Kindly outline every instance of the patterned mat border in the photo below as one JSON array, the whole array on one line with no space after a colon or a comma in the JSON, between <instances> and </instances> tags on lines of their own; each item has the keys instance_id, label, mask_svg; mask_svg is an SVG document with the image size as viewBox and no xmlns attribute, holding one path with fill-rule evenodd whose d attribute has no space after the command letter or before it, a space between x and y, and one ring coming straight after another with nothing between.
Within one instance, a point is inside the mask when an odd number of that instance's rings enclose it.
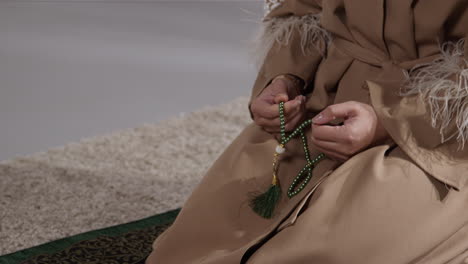
<instances>
[{"instance_id":1,"label":"patterned mat border","mask_svg":"<svg viewBox=\"0 0 468 264\"><path fill-rule=\"evenodd\" d=\"M34 256L47 253L54 253L65 249L81 241L92 239L102 235L115 236L121 235L131 231L137 230L157 225L164 225L173 222L181 209L176 209L167 212L124 224L91 231L68 237L26 249L2 256L0 256L0 264L15 264L28 259Z\"/></svg>"}]
</instances>

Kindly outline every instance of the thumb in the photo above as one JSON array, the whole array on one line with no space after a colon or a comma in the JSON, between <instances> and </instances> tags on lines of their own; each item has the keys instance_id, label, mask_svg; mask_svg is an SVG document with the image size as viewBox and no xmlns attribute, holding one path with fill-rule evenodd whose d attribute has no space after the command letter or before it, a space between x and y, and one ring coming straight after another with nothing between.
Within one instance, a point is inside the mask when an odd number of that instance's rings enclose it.
<instances>
[{"instance_id":1,"label":"thumb","mask_svg":"<svg viewBox=\"0 0 468 264\"><path fill-rule=\"evenodd\" d=\"M276 95L275 94L274 101L277 105L278 104L281 102L287 102L289 99L287 94L285 93L280 93Z\"/></svg>"},{"instance_id":2,"label":"thumb","mask_svg":"<svg viewBox=\"0 0 468 264\"><path fill-rule=\"evenodd\" d=\"M343 103L331 105L326 108L316 116L312 119L313 123L315 124L322 125L330 122L338 118L348 118L348 117L356 115L358 110L355 103L350 102L345 102Z\"/></svg>"}]
</instances>

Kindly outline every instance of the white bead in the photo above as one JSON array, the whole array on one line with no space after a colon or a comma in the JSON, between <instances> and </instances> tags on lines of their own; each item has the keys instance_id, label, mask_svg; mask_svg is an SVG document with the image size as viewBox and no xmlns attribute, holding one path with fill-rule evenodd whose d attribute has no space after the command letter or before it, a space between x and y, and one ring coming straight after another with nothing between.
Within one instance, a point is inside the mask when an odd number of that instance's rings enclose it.
<instances>
[{"instance_id":1,"label":"white bead","mask_svg":"<svg viewBox=\"0 0 468 264\"><path fill-rule=\"evenodd\" d=\"M278 145L275 150L277 152L275 153L281 154L285 152L285 148L280 145Z\"/></svg>"}]
</instances>

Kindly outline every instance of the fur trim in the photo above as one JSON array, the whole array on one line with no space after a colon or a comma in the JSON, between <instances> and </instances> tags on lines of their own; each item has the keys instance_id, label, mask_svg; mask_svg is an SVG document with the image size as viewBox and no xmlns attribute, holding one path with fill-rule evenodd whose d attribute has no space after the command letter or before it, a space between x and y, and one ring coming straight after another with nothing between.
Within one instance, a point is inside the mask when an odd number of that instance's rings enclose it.
<instances>
[{"instance_id":1,"label":"fur trim","mask_svg":"<svg viewBox=\"0 0 468 264\"><path fill-rule=\"evenodd\" d=\"M464 58L464 45L465 39L462 39L457 42L446 42L440 47L441 51L441 57L429 63L421 64L417 65L407 72L407 78L403 87L407 91L399 93L404 96L408 95L419 94L423 100L429 104L431 112L432 125L434 128L439 126L442 139L442 143L456 136L459 143L460 143L459 150L464 148L465 142L468 138L468 63L467 58ZM458 130L453 134L446 137L446 130L454 119Z\"/></svg>"},{"instance_id":2,"label":"fur trim","mask_svg":"<svg viewBox=\"0 0 468 264\"><path fill-rule=\"evenodd\" d=\"M265 0L264 3L264 17L265 17L272 11L283 4L284 0Z\"/></svg>"},{"instance_id":3,"label":"fur trim","mask_svg":"<svg viewBox=\"0 0 468 264\"><path fill-rule=\"evenodd\" d=\"M288 45L294 30L299 30L301 37L301 48L304 55L312 54L312 48L316 49L323 57L326 53L326 48L332 38L328 31L321 27L320 22L320 14L311 14L309 15L299 16L277 17L262 22L261 32L257 34L257 38L254 42L255 46L254 51L257 65L260 66L262 64L270 50L276 42L284 46Z\"/></svg>"}]
</instances>

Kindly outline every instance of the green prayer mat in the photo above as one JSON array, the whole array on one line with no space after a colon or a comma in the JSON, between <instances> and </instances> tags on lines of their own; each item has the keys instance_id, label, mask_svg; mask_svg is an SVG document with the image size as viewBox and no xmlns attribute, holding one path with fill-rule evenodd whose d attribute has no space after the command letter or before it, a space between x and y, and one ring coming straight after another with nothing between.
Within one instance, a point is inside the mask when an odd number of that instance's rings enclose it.
<instances>
[{"instance_id":1,"label":"green prayer mat","mask_svg":"<svg viewBox=\"0 0 468 264\"><path fill-rule=\"evenodd\" d=\"M158 236L173 223L180 210L176 209L168 212L125 224L92 231L61 239L3 256L0 256L0 264L85 264L142 264L151 251L151 247L154 240Z\"/></svg>"}]
</instances>

